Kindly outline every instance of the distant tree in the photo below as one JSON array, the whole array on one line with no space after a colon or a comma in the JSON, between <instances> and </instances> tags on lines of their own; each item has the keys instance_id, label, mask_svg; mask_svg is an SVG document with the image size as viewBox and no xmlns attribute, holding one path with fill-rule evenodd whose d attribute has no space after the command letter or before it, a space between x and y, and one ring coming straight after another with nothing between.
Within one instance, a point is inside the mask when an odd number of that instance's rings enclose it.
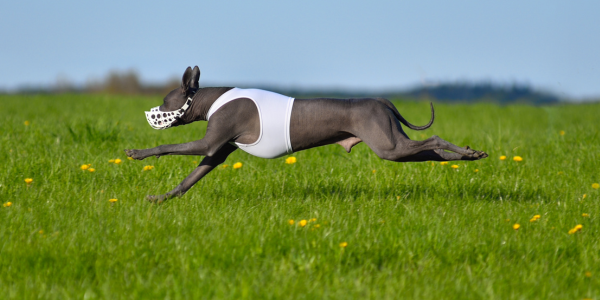
<instances>
[{"instance_id":1,"label":"distant tree","mask_svg":"<svg viewBox=\"0 0 600 300\"><path fill-rule=\"evenodd\" d=\"M108 93L115 94L141 94L143 89L137 74L134 70L130 70L125 72L111 71L108 75L106 79L103 87L103 91Z\"/></svg>"}]
</instances>

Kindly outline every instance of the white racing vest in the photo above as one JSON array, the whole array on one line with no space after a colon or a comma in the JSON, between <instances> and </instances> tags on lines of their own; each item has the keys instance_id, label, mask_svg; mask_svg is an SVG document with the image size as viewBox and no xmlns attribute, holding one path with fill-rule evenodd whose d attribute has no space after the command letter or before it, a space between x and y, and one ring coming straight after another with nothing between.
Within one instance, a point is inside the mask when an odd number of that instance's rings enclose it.
<instances>
[{"instance_id":1,"label":"white racing vest","mask_svg":"<svg viewBox=\"0 0 600 300\"><path fill-rule=\"evenodd\" d=\"M263 158L276 158L293 152L290 139L290 122L291 114L294 98L268 91L257 89L244 89L234 88L221 95L212 105L207 114L207 121L220 108L227 103L236 99L245 98L251 99L255 104L258 111L260 123L260 131L258 139L253 144L248 144L234 143L242 150L252 155Z\"/></svg>"}]
</instances>

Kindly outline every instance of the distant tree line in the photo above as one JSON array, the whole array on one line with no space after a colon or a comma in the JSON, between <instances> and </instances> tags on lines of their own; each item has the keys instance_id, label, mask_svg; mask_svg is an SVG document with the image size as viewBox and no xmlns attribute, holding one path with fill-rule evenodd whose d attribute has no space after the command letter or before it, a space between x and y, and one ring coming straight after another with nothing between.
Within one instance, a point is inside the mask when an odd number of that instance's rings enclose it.
<instances>
[{"instance_id":1,"label":"distant tree line","mask_svg":"<svg viewBox=\"0 0 600 300\"><path fill-rule=\"evenodd\" d=\"M481 102L492 102L505 104L516 103L526 103L538 105L559 103L562 99L549 92L538 91L527 85L521 84L501 85L488 82L480 83L462 83L446 83L433 86L421 86L406 90L366 92L328 89L312 90L308 89L300 90L283 89L275 87L256 87L266 89L299 98L320 97L348 98L369 97L384 97L390 99L424 99L442 102L460 102L464 103ZM180 78L174 78L163 83L155 84L143 83L136 71L130 70L128 71L112 71L102 80L89 82L79 87L71 84L66 80L58 80L54 86L47 88L37 88L27 87L20 89L17 93L95 93L137 95L164 95L180 85Z\"/></svg>"},{"instance_id":2,"label":"distant tree line","mask_svg":"<svg viewBox=\"0 0 600 300\"><path fill-rule=\"evenodd\" d=\"M142 82L137 72L132 69L127 71L111 71L101 80L90 80L82 85L77 85L62 77L58 78L54 85L45 87L37 86L25 86L18 89L16 93L28 94L51 93L97 93L108 94L131 95L161 95L169 92L180 85L180 79L174 78L165 82L155 84Z\"/></svg>"},{"instance_id":3,"label":"distant tree line","mask_svg":"<svg viewBox=\"0 0 600 300\"><path fill-rule=\"evenodd\" d=\"M527 85L519 84L503 85L486 82L487 83L447 83L434 86L423 86L405 90L369 92L365 93L357 92L350 92L342 90L326 90L316 91L304 90L280 91L282 93L300 98L315 97L339 97L348 98L371 97L383 97L389 99L408 99L417 100L422 99L443 102L458 102L462 103L485 102L501 103L502 104L523 103L539 105L560 103L562 99L553 94L548 92L538 91Z\"/></svg>"},{"instance_id":4,"label":"distant tree line","mask_svg":"<svg viewBox=\"0 0 600 300\"><path fill-rule=\"evenodd\" d=\"M447 83L438 85L434 87L420 87L412 89L404 93L407 96L413 98L429 98L444 102L472 102L489 101L509 104L514 103L551 104L560 102L559 97L547 92L537 91L527 85L515 84L509 86L495 85L491 83L457 83L451 84Z\"/></svg>"},{"instance_id":5,"label":"distant tree line","mask_svg":"<svg viewBox=\"0 0 600 300\"><path fill-rule=\"evenodd\" d=\"M153 95L158 94L162 95L167 93L179 86L180 86L180 79L173 79L161 84L152 84L144 83L141 81L137 72L131 70L125 72L111 71L102 82L90 83L84 87L84 91L88 92L114 94L137 95L135 94Z\"/></svg>"}]
</instances>

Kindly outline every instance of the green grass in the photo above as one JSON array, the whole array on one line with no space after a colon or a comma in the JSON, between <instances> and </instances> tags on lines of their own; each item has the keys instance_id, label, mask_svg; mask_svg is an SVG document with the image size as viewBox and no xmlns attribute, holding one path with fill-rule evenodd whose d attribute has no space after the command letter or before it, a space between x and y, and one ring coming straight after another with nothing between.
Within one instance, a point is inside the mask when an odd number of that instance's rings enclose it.
<instances>
[{"instance_id":1,"label":"green grass","mask_svg":"<svg viewBox=\"0 0 600 300\"><path fill-rule=\"evenodd\" d=\"M168 156L137 161L126 160L123 148L146 148L168 143L180 143L202 138L206 127L204 122L163 131L150 129L142 112L162 101L158 98L82 95L55 95L47 96L0 96L0 203L12 202L11 207L0 207L0 297L4 299L97 299L142 298L197 299L283 298L314 299L322 298L425 299L600 299L600 191L591 187L600 180L600 124L597 120L600 104L546 106L436 105L436 124L424 132L405 130L415 140L437 135L455 144L486 151L491 157L478 162L457 162L458 170L435 163L393 163L379 159L366 145L360 144L348 155L338 144L296 153L298 163L286 166L284 159L264 160L236 150L226 161L230 167L215 170L182 197L157 206L143 200L146 194L162 194L174 188L195 166L200 157ZM427 104L422 102L395 102L400 112L412 123L423 124L430 118ZM300 228L296 223L316 217L317 221ZM92 164L95 173L80 170L81 164ZM579 223L583 230L571 235L567 232ZM108 159L122 158L121 165L109 164ZM231 164L242 162L243 168L233 171ZM524 157L522 163L511 160L515 154ZM144 165L154 165L154 170L142 172ZM536 223L528 221L536 214L542 215ZM518 232L511 228L516 222L522 225ZM33 178L29 187L23 179Z\"/></svg>"}]
</instances>

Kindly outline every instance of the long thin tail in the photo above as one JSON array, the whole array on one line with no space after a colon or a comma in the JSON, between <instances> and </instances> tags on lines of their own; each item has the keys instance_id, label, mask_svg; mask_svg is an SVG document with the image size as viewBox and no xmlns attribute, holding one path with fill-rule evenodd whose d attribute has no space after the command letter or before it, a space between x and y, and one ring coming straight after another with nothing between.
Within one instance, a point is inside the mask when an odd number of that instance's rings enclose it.
<instances>
[{"instance_id":1,"label":"long thin tail","mask_svg":"<svg viewBox=\"0 0 600 300\"><path fill-rule=\"evenodd\" d=\"M433 124L435 116L434 109L432 102L430 102L431 112L431 118L428 124L421 126L417 126L410 123L400 115L400 114L396 108L392 103L387 100L383 99L377 99L380 100L386 100L381 102L383 102L391 109L398 120L403 124L411 129L416 130L424 130L428 128Z\"/></svg>"}]
</instances>

